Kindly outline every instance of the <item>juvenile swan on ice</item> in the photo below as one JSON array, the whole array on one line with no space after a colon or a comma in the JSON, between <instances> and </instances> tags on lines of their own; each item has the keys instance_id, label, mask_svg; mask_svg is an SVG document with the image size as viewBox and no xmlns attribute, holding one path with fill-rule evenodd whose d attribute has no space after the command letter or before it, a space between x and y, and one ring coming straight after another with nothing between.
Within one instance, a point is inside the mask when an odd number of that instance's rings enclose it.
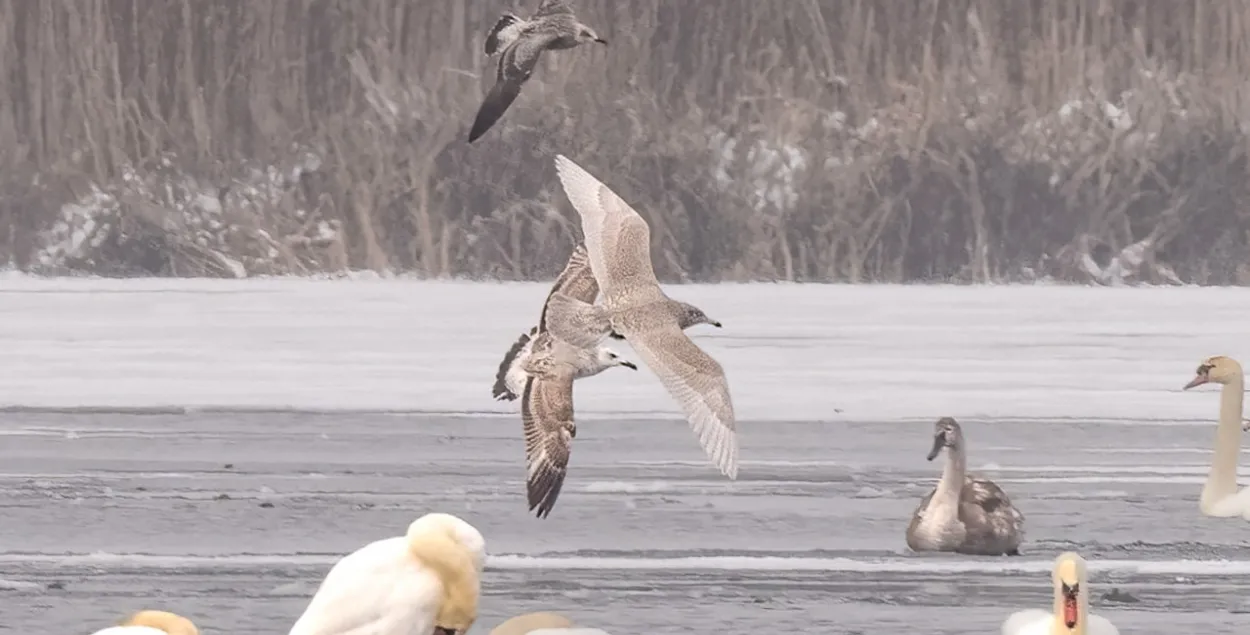
<instances>
[{"instance_id":1,"label":"juvenile swan on ice","mask_svg":"<svg viewBox=\"0 0 1250 635\"><path fill-rule=\"evenodd\" d=\"M683 333L685 326L702 323L722 326L692 305L667 298L657 282L651 262L649 226L641 216L608 187L562 154L554 159L562 187L580 216L591 268L600 287L602 305L593 305L556 292L549 301L553 313L548 321L551 333L577 346L591 347L613 332L626 339L680 405L703 448L723 474L736 479L738 450L734 412L723 367Z\"/></svg>"},{"instance_id":2,"label":"juvenile swan on ice","mask_svg":"<svg viewBox=\"0 0 1250 635\"><path fill-rule=\"evenodd\" d=\"M607 45L607 40L599 37L594 30L578 21L569 5L569 0L543 0L529 21L510 13L503 14L488 34L485 43L485 52L489 57L499 53L496 82L485 98L475 118L468 140L471 144L492 127L516 99L523 85L530 78L543 51L570 49L589 42Z\"/></svg>"},{"instance_id":3,"label":"juvenile swan on ice","mask_svg":"<svg viewBox=\"0 0 1250 635\"><path fill-rule=\"evenodd\" d=\"M419 518L409 525L406 535L375 541L342 558L329 572L305 611L288 635L353 635L365 633L372 635L465 635L477 618L481 575L485 558L484 538L476 528L456 516L442 513L430 513Z\"/></svg>"},{"instance_id":4,"label":"juvenile swan on ice","mask_svg":"<svg viewBox=\"0 0 1250 635\"><path fill-rule=\"evenodd\" d=\"M1198 367L1194 379L1184 386L1185 390L1207 383L1221 384L1220 408L1212 464L1208 477L1200 496L1200 510L1203 515L1215 517L1230 517L1241 516L1250 521L1250 487L1237 492L1237 467L1241 436L1243 429L1244 374L1241 365L1232 358L1225 356L1214 356L1204 360Z\"/></svg>"},{"instance_id":5,"label":"juvenile swan on ice","mask_svg":"<svg viewBox=\"0 0 1250 635\"><path fill-rule=\"evenodd\" d=\"M554 283L541 312L539 324L520 336L507 352L498 369L492 393L497 400L515 400L524 389L527 375L523 369L531 351L534 337L539 333L547 331L546 323L550 296L558 292L588 303L595 301L599 289L589 265L584 245L579 244L572 251L564 269ZM621 366L637 370L637 366L632 362L622 359L618 353L607 347L577 348L560 341L559 345L570 347L569 353L575 357L574 380L595 375L609 368Z\"/></svg>"},{"instance_id":6,"label":"juvenile swan on ice","mask_svg":"<svg viewBox=\"0 0 1250 635\"><path fill-rule=\"evenodd\" d=\"M920 503L906 532L907 545L914 551L945 551L981 555L1019 555L1018 547L1023 537L1023 515L1014 507L1005 493L991 480L966 474L966 446L960 425L953 418L944 417L935 424L933 444L926 460L932 461L946 447L947 462L939 483Z\"/></svg>"},{"instance_id":7,"label":"juvenile swan on ice","mask_svg":"<svg viewBox=\"0 0 1250 635\"><path fill-rule=\"evenodd\" d=\"M93 635L199 635L198 628L188 619L180 615L169 612L156 610L144 610L135 613L122 621L119 625L96 631Z\"/></svg>"},{"instance_id":8,"label":"juvenile swan on ice","mask_svg":"<svg viewBox=\"0 0 1250 635\"><path fill-rule=\"evenodd\" d=\"M491 631L489 635L610 635L599 629L574 627L572 621L562 615L546 612L540 612L521 615L508 619Z\"/></svg>"},{"instance_id":9,"label":"juvenile swan on ice","mask_svg":"<svg viewBox=\"0 0 1250 635\"><path fill-rule=\"evenodd\" d=\"M1118 630L1108 619L1089 614L1086 563L1080 555L1072 552L1065 552L1056 558L1052 573L1052 578L1054 597L1053 612L1037 609L1030 609L1012 613L1001 626L1001 635L1120 635Z\"/></svg>"}]
</instances>

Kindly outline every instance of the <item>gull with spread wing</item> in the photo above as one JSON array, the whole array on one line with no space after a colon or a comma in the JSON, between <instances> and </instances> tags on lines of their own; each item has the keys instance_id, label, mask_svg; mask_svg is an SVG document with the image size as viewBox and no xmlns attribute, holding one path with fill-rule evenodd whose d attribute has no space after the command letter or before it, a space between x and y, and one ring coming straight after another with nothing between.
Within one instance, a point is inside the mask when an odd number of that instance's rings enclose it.
<instances>
[{"instance_id":1,"label":"gull with spread wing","mask_svg":"<svg viewBox=\"0 0 1250 635\"><path fill-rule=\"evenodd\" d=\"M738 450L734 412L723 367L684 334L684 326L702 323L722 326L692 305L670 299L660 288L651 263L649 227L644 219L612 190L565 156L557 155L555 162L562 186L581 218L591 270L600 287L601 304L591 304L561 293L554 293L549 300L548 328L554 336L580 347L593 346L611 333L625 338L679 404L702 447L720 471L732 479L736 479Z\"/></svg>"},{"instance_id":2,"label":"gull with spread wing","mask_svg":"<svg viewBox=\"0 0 1250 635\"><path fill-rule=\"evenodd\" d=\"M508 352L498 371L494 390L497 399L515 399L514 391L522 394L522 418L526 443L528 506L541 518L547 517L554 505L566 476L572 441L576 434L573 410L573 381L594 375L615 364L637 370L637 366L605 347L580 348L552 335L548 328L551 312L550 299L558 294L591 304L599 294L599 285L592 274L585 245L578 245L570 256L565 268L553 285L540 317L539 325L522 335ZM683 318L678 324L684 329L699 322Z\"/></svg>"},{"instance_id":3,"label":"gull with spread wing","mask_svg":"<svg viewBox=\"0 0 1250 635\"><path fill-rule=\"evenodd\" d=\"M487 36L484 49L488 56L498 55L496 83L485 98L475 118L468 139L469 143L474 142L494 125L519 95L523 85L530 77L544 51L570 49L589 42L608 44L593 29L579 22L569 4L569 0L543 0L535 14L528 21L510 13L503 14Z\"/></svg>"}]
</instances>

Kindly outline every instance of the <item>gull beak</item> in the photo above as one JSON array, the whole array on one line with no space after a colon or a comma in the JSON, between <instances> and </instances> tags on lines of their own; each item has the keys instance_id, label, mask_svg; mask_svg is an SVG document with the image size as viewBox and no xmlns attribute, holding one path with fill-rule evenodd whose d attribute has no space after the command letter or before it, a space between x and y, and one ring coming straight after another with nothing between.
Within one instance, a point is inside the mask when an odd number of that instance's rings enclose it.
<instances>
[{"instance_id":1,"label":"gull beak","mask_svg":"<svg viewBox=\"0 0 1250 635\"><path fill-rule=\"evenodd\" d=\"M606 39L602 38L596 38L594 41L601 44L606 45L608 45L608 41Z\"/></svg>"},{"instance_id":2,"label":"gull beak","mask_svg":"<svg viewBox=\"0 0 1250 635\"><path fill-rule=\"evenodd\" d=\"M944 445L944 439L943 435L939 434L934 436L933 446L927 456L927 460L931 461L935 459L941 451Z\"/></svg>"},{"instance_id":3,"label":"gull beak","mask_svg":"<svg viewBox=\"0 0 1250 635\"><path fill-rule=\"evenodd\" d=\"M718 328L722 328L722 324L718 321L710 321L709 324Z\"/></svg>"},{"instance_id":4,"label":"gull beak","mask_svg":"<svg viewBox=\"0 0 1250 635\"><path fill-rule=\"evenodd\" d=\"M620 365L634 370L638 370L637 366L633 362L625 360L621 360Z\"/></svg>"},{"instance_id":5,"label":"gull beak","mask_svg":"<svg viewBox=\"0 0 1250 635\"><path fill-rule=\"evenodd\" d=\"M1183 391L1209 382L1209 379L1207 375L1200 374L1196 375L1194 379L1184 386Z\"/></svg>"}]
</instances>

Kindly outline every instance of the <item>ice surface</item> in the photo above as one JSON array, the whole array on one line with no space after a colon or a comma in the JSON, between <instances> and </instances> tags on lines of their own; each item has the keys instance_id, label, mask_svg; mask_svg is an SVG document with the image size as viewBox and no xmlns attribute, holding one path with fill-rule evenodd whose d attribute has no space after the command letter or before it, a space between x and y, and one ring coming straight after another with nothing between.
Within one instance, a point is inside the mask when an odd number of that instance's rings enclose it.
<instances>
[{"instance_id":1,"label":"ice surface","mask_svg":"<svg viewBox=\"0 0 1250 635\"><path fill-rule=\"evenodd\" d=\"M1052 418L1210 422L1217 409L1213 387L1182 393L1197 364L1211 353L1245 357L1250 340L1244 335L1250 290L1235 288L1106 288L1031 286L719 285L668 286L670 295L694 303L725 324L724 330L699 325L688 332L726 367L740 420L813 420L958 417L969 419ZM202 407L316 410L384 410L513 413L517 405L492 401L489 390L498 361L516 336L535 323L549 285L383 280L45 279L9 275L0 280L0 406L38 409ZM680 416L653 374L616 369L578 383L577 408L582 419L616 415ZM608 342L636 360L626 343Z\"/></svg>"}]
</instances>

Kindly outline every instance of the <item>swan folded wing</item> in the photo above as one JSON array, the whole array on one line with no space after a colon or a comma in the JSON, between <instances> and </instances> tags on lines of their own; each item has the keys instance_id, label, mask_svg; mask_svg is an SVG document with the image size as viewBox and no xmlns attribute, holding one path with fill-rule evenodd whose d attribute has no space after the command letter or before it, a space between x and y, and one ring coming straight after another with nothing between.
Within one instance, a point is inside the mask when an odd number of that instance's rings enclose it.
<instances>
[{"instance_id":1,"label":"swan folded wing","mask_svg":"<svg viewBox=\"0 0 1250 635\"><path fill-rule=\"evenodd\" d=\"M599 292L599 286L590 265L588 253L584 244L578 244L571 253L565 267L555 281L548 295L541 314L538 329L546 330L546 322L548 311L548 304L552 296L559 293L585 303L594 303Z\"/></svg>"},{"instance_id":2,"label":"swan folded wing","mask_svg":"<svg viewBox=\"0 0 1250 635\"><path fill-rule=\"evenodd\" d=\"M974 506L982 514L1006 515L1011 517L1018 522L1023 522L1023 516L1012 504L1006 493L998 486L988 479L968 477L961 492L961 504Z\"/></svg>"},{"instance_id":3,"label":"swan folded wing","mask_svg":"<svg viewBox=\"0 0 1250 635\"><path fill-rule=\"evenodd\" d=\"M343 558L332 568L302 615L290 631L288 635L358 635L364 633L432 633L442 598L442 583L435 574L408 556L406 537L398 537L373 543Z\"/></svg>"},{"instance_id":4,"label":"swan folded wing","mask_svg":"<svg viewBox=\"0 0 1250 635\"><path fill-rule=\"evenodd\" d=\"M736 478L738 449L733 408L725 375L720 364L695 344L676 324L672 323L655 329L639 332L628 331L623 333L633 348L657 376L682 409L701 446L721 472L732 479Z\"/></svg>"},{"instance_id":5,"label":"swan folded wing","mask_svg":"<svg viewBox=\"0 0 1250 635\"><path fill-rule=\"evenodd\" d=\"M1095 615L1090 615L1088 619L1089 624L1088 635L1119 635L1120 632L1109 619Z\"/></svg>"},{"instance_id":6,"label":"swan folded wing","mask_svg":"<svg viewBox=\"0 0 1250 635\"><path fill-rule=\"evenodd\" d=\"M573 380L571 376L532 377L527 381L522 401L522 416L526 447L527 469L527 488L529 508L540 517L546 517L554 506L561 490L565 478L575 430L572 396Z\"/></svg>"},{"instance_id":7,"label":"swan folded wing","mask_svg":"<svg viewBox=\"0 0 1250 635\"><path fill-rule=\"evenodd\" d=\"M578 165L562 155L556 155L557 172L566 195L579 214L591 267L606 301L610 304L617 304L634 292L651 287L658 293L658 286L651 262L649 226L639 214L613 191Z\"/></svg>"}]
</instances>

